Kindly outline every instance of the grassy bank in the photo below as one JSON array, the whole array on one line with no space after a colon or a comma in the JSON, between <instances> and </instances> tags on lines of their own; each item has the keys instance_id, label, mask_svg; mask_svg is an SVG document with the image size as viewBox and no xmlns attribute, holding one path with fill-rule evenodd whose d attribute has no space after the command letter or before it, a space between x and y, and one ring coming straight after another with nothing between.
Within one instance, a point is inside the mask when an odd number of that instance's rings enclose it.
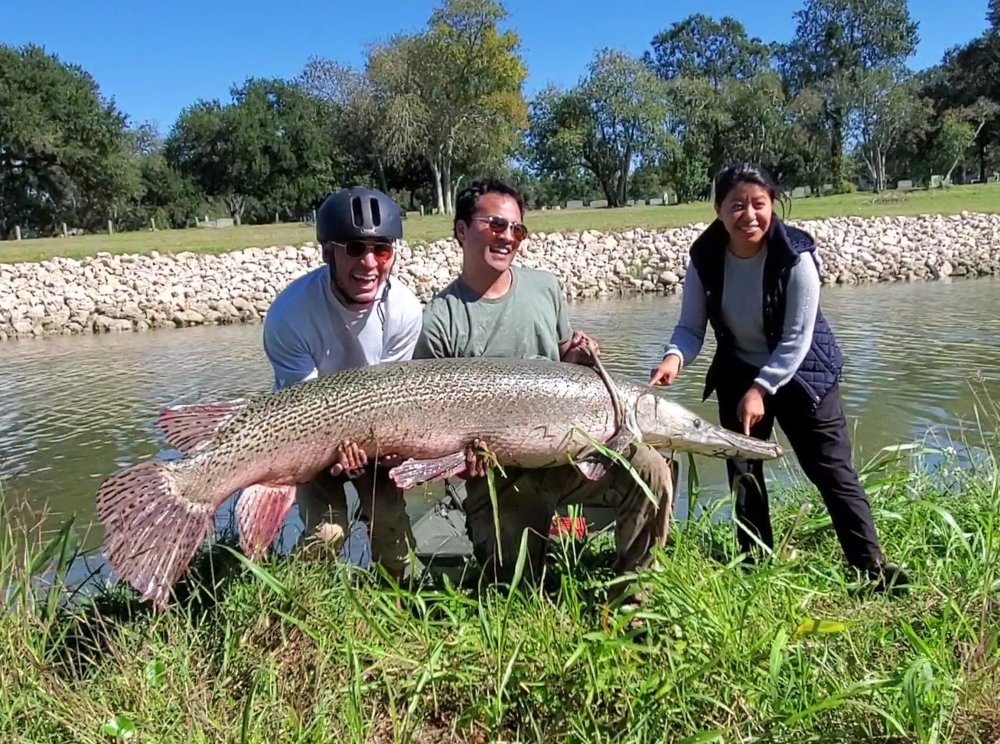
<instances>
[{"instance_id":1,"label":"grassy bank","mask_svg":"<svg viewBox=\"0 0 1000 744\"><path fill-rule=\"evenodd\" d=\"M119 589L70 614L44 604L0 617L0 740L7 742L103 742L129 735L138 742L655 742L836 741L995 742L1000 734L997 603L1000 599L1000 491L996 463L977 471L938 472L934 486L905 462L886 456L863 471L887 552L910 569L916 586L902 597L866 594L842 567L840 552L821 504L797 521L803 497L816 501L812 493L790 494L775 511L776 534L789 540L782 557L748 571L733 562L730 528L704 518L675 531L658 572L645 574L645 602L637 609L605 606L611 541L555 545L542 591L481 592L444 583L381 589L370 576L295 558L271 561L255 571L223 547L201 556L171 613L156 616ZM58 563L67 546L57 539L34 563ZM25 578L7 551L6 580Z\"/></svg>"},{"instance_id":2,"label":"grassy bank","mask_svg":"<svg viewBox=\"0 0 1000 744\"><path fill-rule=\"evenodd\" d=\"M314 233L308 225L296 223L281 225L244 226L240 228L169 230L4 242L0 244L0 263L42 260L56 256L79 258L103 251L118 253L180 252L185 251L216 253L256 246L298 244L314 239ZM878 197L865 193L793 200L788 217L795 219L820 219L842 216L916 215L927 213L954 214L965 212L1000 212L1000 185L990 184L903 193L890 192ZM591 229L606 231L625 230L633 227L656 228L677 227L711 219L714 211L708 202L665 207L642 207L531 212L526 221L535 232L576 231ZM428 241L451 236L451 220L441 215L410 218L405 225L405 237L412 242Z\"/></svg>"}]
</instances>

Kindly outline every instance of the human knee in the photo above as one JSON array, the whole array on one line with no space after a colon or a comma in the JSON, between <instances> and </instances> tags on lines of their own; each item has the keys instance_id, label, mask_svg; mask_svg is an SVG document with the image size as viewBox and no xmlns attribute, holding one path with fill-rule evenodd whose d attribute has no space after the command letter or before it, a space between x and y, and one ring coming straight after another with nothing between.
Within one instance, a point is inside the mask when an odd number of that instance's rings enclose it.
<instances>
[{"instance_id":1,"label":"human knee","mask_svg":"<svg viewBox=\"0 0 1000 744\"><path fill-rule=\"evenodd\" d=\"M620 467L617 478L618 484L626 492L641 490L636 475L656 494L661 494L673 487L673 474L671 466L671 460L665 457L652 447L642 442L634 446L634 450L628 459L635 473L630 472L626 469Z\"/></svg>"}]
</instances>

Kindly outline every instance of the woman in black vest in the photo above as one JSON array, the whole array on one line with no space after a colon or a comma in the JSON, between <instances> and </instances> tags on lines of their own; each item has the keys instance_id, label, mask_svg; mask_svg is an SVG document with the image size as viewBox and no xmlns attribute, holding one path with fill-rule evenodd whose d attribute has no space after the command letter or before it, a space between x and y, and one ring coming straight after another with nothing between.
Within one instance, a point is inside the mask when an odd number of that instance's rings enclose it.
<instances>
[{"instance_id":1,"label":"woman in black vest","mask_svg":"<svg viewBox=\"0 0 1000 744\"><path fill-rule=\"evenodd\" d=\"M683 367L691 364L701 349L707 324L711 325L718 345L706 377L703 400L716 391L721 426L766 440L777 419L804 471L823 497L847 560L883 587L908 583L899 566L885 562L878 541L870 507L851 460L851 443L839 392L843 359L839 346L819 307L820 281L814 242L809 234L784 224L772 211L779 191L764 169L751 163L726 167L716 178L715 203L717 218L693 243L685 279L681 315L659 368L652 374L651 385L671 385ZM773 538L762 462L727 461L730 488L736 485L736 511L740 549L753 556L761 543L773 550Z\"/></svg>"}]
</instances>

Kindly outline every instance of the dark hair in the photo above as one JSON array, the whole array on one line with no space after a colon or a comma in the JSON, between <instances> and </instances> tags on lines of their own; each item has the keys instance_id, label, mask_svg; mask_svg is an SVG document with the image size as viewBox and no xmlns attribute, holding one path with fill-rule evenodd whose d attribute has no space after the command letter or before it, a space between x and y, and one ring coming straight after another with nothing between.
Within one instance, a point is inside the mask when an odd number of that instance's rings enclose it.
<instances>
[{"instance_id":1,"label":"dark hair","mask_svg":"<svg viewBox=\"0 0 1000 744\"><path fill-rule=\"evenodd\" d=\"M783 215L786 196L764 167L755 163L740 163L725 167L717 175L715 179L715 208L719 208L726 197L736 186L745 183L755 184L765 189L773 201L781 202Z\"/></svg>"},{"instance_id":2,"label":"dark hair","mask_svg":"<svg viewBox=\"0 0 1000 744\"><path fill-rule=\"evenodd\" d=\"M471 221L478 198L488 193L499 193L513 198L517 203L523 220L525 205L523 198L517 190L502 180L490 178L471 183L457 194L455 205L455 214L453 224L453 233L457 240L457 223L460 219L468 225Z\"/></svg>"}]
</instances>

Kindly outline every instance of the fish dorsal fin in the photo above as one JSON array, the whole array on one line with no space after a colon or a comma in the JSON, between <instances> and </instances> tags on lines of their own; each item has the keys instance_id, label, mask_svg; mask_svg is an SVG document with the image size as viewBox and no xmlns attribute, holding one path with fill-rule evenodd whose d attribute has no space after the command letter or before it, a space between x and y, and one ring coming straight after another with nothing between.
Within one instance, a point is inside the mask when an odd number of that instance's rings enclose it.
<instances>
[{"instance_id":1,"label":"fish dorsal fin","mask_svg":"<svg viewBox=\"0 0 1000 744\"><path fill-rule=\"evenodd\" d=\"M165 407L159 415L157 422L170 445L185 454L189 454L213 439L220 428L247 402L243 399L206 404L188 404Z\"/></svg>"}]
</instances>

